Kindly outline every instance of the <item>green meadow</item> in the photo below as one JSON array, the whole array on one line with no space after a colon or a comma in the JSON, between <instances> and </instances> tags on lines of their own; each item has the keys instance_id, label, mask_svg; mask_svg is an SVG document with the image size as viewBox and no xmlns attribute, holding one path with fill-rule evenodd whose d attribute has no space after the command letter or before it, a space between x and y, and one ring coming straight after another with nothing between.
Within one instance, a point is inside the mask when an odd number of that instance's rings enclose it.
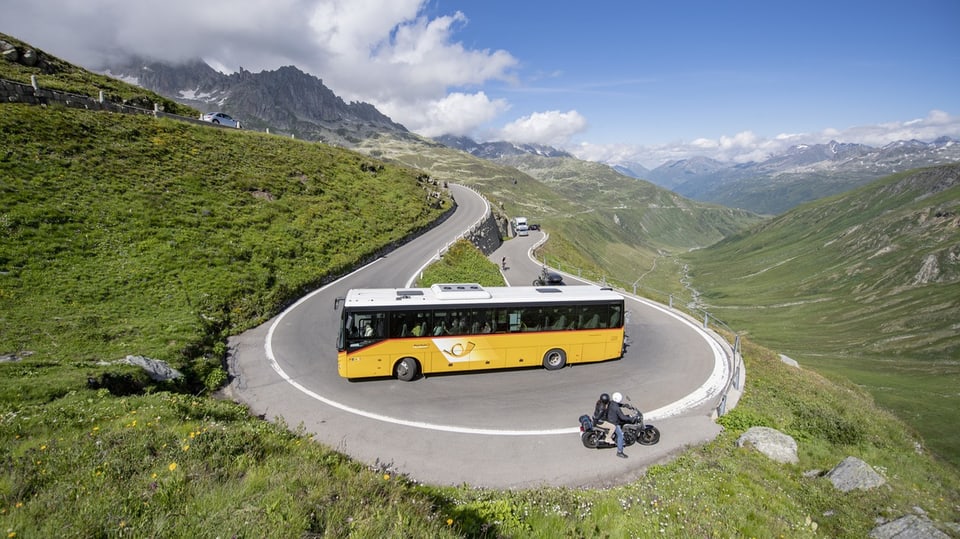
<instances>
[{"instance_id":1,"label":"green meadow","mask_svg":"<svg viewBox=\"0 0 960 539\"><path fill-rule=\"evenodd\" d=\"M214 397L226 377L222 365L226 337L265 321L292 300L434 222L450 205L428 196L436 188L418 171L327 146L263 135L103 113L4 104L0 111L0 351L12 361L0 362L0 529L10 537L733 537L865 537L878 521L922 511L938 522L960 519L960 480L955 469L917 448L920 440L908 425L877 406L863 388L783 365L772 350L744 341L748 385L739 406L720 420L726 429L715 441L687 450L626 485L600 489L544 488L512 491L426 485L381 465L355 462L335 449L317 444L301 428L252 418L243 406ZM754 425L773 426L797 438L800 464L783 466L734 443L741 432ZM843 495L820 475L850 454L865 460L886 477L889 487ZM426 279L489 282L498 270L468 245L459 244ZM165 360L185 374L180 382L157 382L117 360L133 353Z\"/></svg>"}]
</instances>

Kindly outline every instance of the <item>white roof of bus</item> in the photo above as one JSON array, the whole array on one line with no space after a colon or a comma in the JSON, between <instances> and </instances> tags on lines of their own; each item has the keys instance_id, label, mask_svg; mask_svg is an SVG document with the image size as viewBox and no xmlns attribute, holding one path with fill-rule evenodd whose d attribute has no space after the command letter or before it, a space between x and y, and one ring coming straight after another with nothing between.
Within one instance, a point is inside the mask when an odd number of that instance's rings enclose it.
<instances>
[{"instance_id":1,"label":"white roof of bus","mask_svg":"<svg viewBox=\"0 0 960 539\"><path fill-rule=\"evenodd\" d=\"M414 288L400 289L388 288L366 289L350 289L345 298L345 307L386 307L417 306L481 305L492 303L543 303L555 301L600 301L623 300L622 296L611 289L592 285L582 286L553 286L483 287L477 284L468 283L464 284L436 284L429 288Z\"/></svg>"}]
</instances>

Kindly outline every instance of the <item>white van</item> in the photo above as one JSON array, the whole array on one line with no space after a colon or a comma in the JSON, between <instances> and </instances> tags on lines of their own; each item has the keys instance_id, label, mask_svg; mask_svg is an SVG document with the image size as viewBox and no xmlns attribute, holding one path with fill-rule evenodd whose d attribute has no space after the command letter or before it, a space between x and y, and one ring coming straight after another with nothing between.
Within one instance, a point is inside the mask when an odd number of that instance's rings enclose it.
<instances>
[{"instance_id":1,"label":"white van","mask_svg":"<svg viewBox=\"0 0 960 539\"><path fill-rule=\"evenodd\" d=\"M515 217L513 224L514 228L514 232L516 236L528 236L528 227L527 218L523 217Z\"/></svg>"}]
</instances>

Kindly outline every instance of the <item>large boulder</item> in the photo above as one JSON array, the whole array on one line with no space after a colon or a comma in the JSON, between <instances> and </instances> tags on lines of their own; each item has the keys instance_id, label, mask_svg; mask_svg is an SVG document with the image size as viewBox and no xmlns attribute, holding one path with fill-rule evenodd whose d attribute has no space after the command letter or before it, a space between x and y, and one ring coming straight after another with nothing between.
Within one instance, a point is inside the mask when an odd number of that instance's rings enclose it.
<instances>
[{"instance_id":1,"label":"large boulder","mask_svg":"<svg viewBox=\"0 0 960 539\"><path fill-rule=\"evenodd\" d=\"M866 490L878 487L886 483L884 477L877 473L873 468L863 461L855 457L849 456L842 461L830 471L826 475L837 489L843 492L848 492L855 489Z\"/></svg>"},{"instance_id":2,"label":"large boulder","mask_svg":"<svg viewBox=\"0 0 960 539\"><path fill-rule=\"evenodd\" d=\"M737 441L737 447L752 447L771 459L781 463L795 463L799 462L797 451L798 447L794 438L775 429L767 427L751 427Z\"/></svg>"},{"instance_id":3,"label":"large boulder","mask_svg":"<svg viewBox=\"0 0 960 539\"><path fill-rule=\"evenodd\" d=\"M39 62L39 57L36 51L32 49L26 49L21 56L20 61L23 65L30 67L35 67Z\"/></svg>"},{"instance_id":4,"label":"large boulder","mask_svg":"<svg viewBox=\"0 0 960 539\"><path fill-rule=\"evenodd\" d=\"M129 355L120 362L138 366L144 370L153 381L166 381L181 378L182 374L167 363L163 361L141 356Z\"/></svg>"},{"instance_id":5,"label":"large boulder","mask_svg":"<svg viewBox=\"0 0 960 539\"><path fill-rule=\"evenodd\" d=\"M0 40L0 54L5 60L16 63L19 59L19 53L14 45L6 41Z\"/></svg>"},{"instance_id":6,"label":"large boulder","mask_svg":"<svg viewBox=\"0 0 960 539\"><path fill-rule=\"evenodd\" d=\"M919 517L915 515L907 515L893 521L888 522L873 529L868 536L872 539L949 539L950 536L936 528L932 521L928 519Z\"/></svg>"}]
</instances>

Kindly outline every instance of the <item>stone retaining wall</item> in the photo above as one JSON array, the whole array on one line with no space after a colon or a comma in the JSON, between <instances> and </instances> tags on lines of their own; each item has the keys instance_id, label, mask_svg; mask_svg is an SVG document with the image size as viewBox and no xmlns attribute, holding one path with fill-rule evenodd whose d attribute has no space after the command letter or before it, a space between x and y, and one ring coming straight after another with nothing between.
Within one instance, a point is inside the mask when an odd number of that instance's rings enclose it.
<instances>
[{"instance_id":1,"label":"stone retaining wall","mask_svg":"<svg viewBox=\"0 0 960 539\"><path fill-rule=\"evenodd\" d=\"M479 225L465 235L465 238L478 248L483 254L488 256L498 249L502 243L502 235L495 216L491 211L487 216Z\"/></svg>"},{"instance_id":2,"label":"stone retaining wall","mask_svg":"<svg viewBox=\"0 0 960 539\"><path fill-rule=\"evenodd\" d=\"M119 113L147 115L157 117L167 117L199 124L212 125L197 118L192 118L166 113L156 107L152 110L142 108L109 101L103 98L102 93L99 98L69 93L4 79L0 79L0 103L21 103L44 106L54 104L61 105L66 107L93 110L101 110Z\"/></svg>"}]
</instances>

